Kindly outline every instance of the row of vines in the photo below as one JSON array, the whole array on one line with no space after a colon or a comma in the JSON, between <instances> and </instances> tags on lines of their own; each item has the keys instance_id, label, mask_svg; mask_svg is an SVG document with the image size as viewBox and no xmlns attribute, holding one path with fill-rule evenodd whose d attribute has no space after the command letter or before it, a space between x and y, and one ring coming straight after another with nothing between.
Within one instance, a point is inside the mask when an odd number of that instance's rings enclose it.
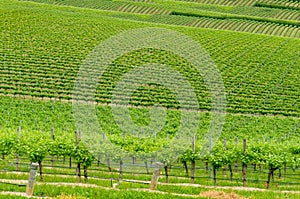
<instances>
[{"instance_id":1,"label":"row of vines","mask_svg":"<svg viewBox=\"0 0 300 199\"><path fill-rule=\"evenodd\" d=\"M225 8L216 5L212 6L204 5L200 6L191 4L186 5L181 3L171 2L147 3L123 1L119 2L105 1L97 2L93 1L89 2L71 1L50 1L36 0L37 2L58 4L92 8L122 12L144 14L150 15L147 17L139 17L135 15L129 16L131 15L126 16L120 15L119 17L133 20L144 21L148 21L158 23L174 24L188 26L191 24L199 24L196 27L220 29L247 32L292 37L299 38L299 23L297 22L299 19L299 12L292 10L293 11L283 9L261 8L258 3L255 7L235 7ZM208 19L212 22L221 23L217 26L211 25L210 26L200 25L198 20L206 20ZM177 17L173 17L173 15L185 16L191 18L186 21L193 21L193 23L179 23L176 21L182 21L186 18ZM252 24L255 26L263 26L263 29L272 29L269 31L265 31L248 28L247 27ZM236 22L237 26L241 23L245 24L240 28L233 27L228 24ZM274 29L280 29L277 31L270 31ZM224 23L222 22L226 19Z\"/></svg>"},{"instance_id":2,"label":"row of vines","mask_svg":"<svg viewBox=\"0 0 300 199\"><path fill-rule=\"evenodd\" d=\"M269 170L266 176L267 188L268 188L276 170L279 172L279 180L282 174L286 174L287 168L294 170L300 167L300 147L299 143L292 143L286 139L276 142L264 141L258 142L248 141L245 139L239 143L238 139L227 141L226 139L217 143L206 153L200 153L201 145L195 139L191 139L191 144L184 154L179 157L177 161L182 163L187 176L191 177L191 183L194 183L195 176L196 164L201 162L205 163L207 172L211 166L213 173L214 184L217 185L217 170L228 168L230 181L235 180L232 174L238 170L238 165L242 165L242 177L243 185L246 186L247 178L247 166L252 165L255 171L263 168ZM19 158L24 158L30 161L39 163L40 180L43 181L43 161L48 157L52 157L52 165L53 167L54 157L69 160L71 166L71 161L77 165L76 173L80 178L80 168L83 167L86 182L88 178L88 168L96 161L101 162L108 166L109 171L113 170L111 162L120 162L120 178L122 178L122 165L125 157L115 151L111 151L109 145L104 144L104 148L101 153L97 156L89 152L80 138L80 132L76 131L75 135L69 134L62 136L55 136L54 133L50 136L44 133L40 134L28 134L19 137L10 135L1 136L0 147L0 152L3 161L7 157L11 160L12 157L16 157L17 171L18 167ZM159 161L163 163L167 183L168 181L168 171L174 163L167 157L156 157L154 156L150 159L142 159L143 153L147 154L150 150L157 149L155 146L141 145L141 143L132 141L130 144L122 145L122 148L132 154L133 165L137 158L144 162L148 174L150 162ZM166 143L158 139L153 142L158 147ZM189 172L188 164L192 165ZM130 137L125 138L130 140ZM138 150L139 155L136 155Z\"/></svg>"}]
</instances>

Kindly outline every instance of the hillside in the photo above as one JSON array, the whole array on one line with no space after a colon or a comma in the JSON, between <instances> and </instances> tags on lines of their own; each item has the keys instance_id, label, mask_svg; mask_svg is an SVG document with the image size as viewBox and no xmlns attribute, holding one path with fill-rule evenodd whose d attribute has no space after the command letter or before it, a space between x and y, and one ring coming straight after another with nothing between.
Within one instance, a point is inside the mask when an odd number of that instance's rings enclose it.
<instances>
[{"instance_id":1,"label":"hillside","mask_svg":"<svg viewBox=\"0 0 300 199\"><path fill-rule=\"evenodd\" d=\"M21 132L21 141L26 147L30 147L31 140L35 140L37 149L44 151L44 158L54 154L65 160L65 150L61 156L63 143L74 148L74 132L81 132L83 136L80 141L90 142L89 151L82 145L78 148L88 155L94 147L92 142L105 142L107 138L114 144L125 150L133 157L140 159L142 164L149 162L146 153L160 150L183 131L189 137L195 126L195 135L188 138L188 143L175 143L190 149L192 144L197 158L203 160L203 150L209 152L207 136L213 131L211 149L214 145L214 155L227 154L226 148L219 151L227 140L229 149L241 155L243 137L247 140L248 148L253 151L263 149L269 153L265 157L276 152L275 162L290 169L299 168L300 99L300 2L296 0L222 0L218 1L198 0L146 0L142 1L126 0L30 0L1 0L0 5L0 138L0 154L8 157L7 163L3 160L4 171L18 152L14 151ZM101 158L111 159L118 162L124 157L108 145L103 145L97 152ZM219 96L219 81L224 85L225 98L217 102L226 104L226 110L214 106L214 97ZM164 34L159 35L162 29L180 39L164 44ZM209 71L215 69L221 79L208 81ZM199 54L202 68L194 65L189 58ZM262 164L267 170L269 162L258 161L253 154L253 161L246 164ZM114 58L106 67L104 62L96 62L107 57ZM116 54L125 42L127 46L122 55ZM156 39L158 44L147 46L148 39ZM32 162L32 156L23 155L35 152L29 150L22 155ZM200 46L187 48L187 41ZM85 112L76 113L81 107L88 107ZM102 51L101 45L111 47L106 51ZM167 46L176 46L175 51L169 50ZM147 30L145 35L133 32ZM283 163L283 154L290 158ZM232 146L239 140L240 148ZM131 45L144 46L141 48L131 48ZM169 158L165 163L167 167L171 164ZM130 94L130 86L136 90ZM261 179L261 173L253 178ZM76 88L84 89L81 94ZM173 77L177 74L181 74L180 78ZM209 159L209 164L213 165L213 160ZM287 183L295 183L287 178ZM83 70L86 65L92 67ZM245 160L238 159L239 164ZM292 174L299 175L297 170ZM162 83L157 83L160 77ZM184 96L178 98L178 93Z\"/></svg>"}]
</instances>

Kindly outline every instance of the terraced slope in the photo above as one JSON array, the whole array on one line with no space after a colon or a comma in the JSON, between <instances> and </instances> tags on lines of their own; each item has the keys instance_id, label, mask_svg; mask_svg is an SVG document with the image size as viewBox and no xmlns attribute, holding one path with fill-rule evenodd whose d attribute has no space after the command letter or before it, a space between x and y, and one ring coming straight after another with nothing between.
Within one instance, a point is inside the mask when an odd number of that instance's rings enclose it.
<instances>
[{"instance_id":1,"label":"terraced slope","mask_svg":"<svg viewBox=\"0 0 300 199\"><path fill-rule=\"evenodd\" d=\"M237 6L253 6L258 3L263 3L273 5L278 5L294 7L299 7L299 1L295 0L251 0L247 1L241 0L217 0L213 1L207 0L174 0L177 1L196 2L196 3L213 4L226 5Z\"/></svg>"},{"instance_id":2,"label":"terraced slope","mask_svg":"<svg viewBox=\"0 0 300 199\"><path fill-rule=\"evenodd\" d=\"M14 95L31 96L43 98L54 98L70 100L75 77L81 62L93 47L111 35L129 28L144 27L144 23L131 22L111 17L105 12L88 12L83 9L77 9L76 15L65 11L65 8L60 9L50 6L24 3L20 3L15 12L4 11L2 17L4 22L2 34L1 70L2 82L0 91L4 95ZM228 111L233 112L292 115L299 116L299 101L297 95L300 87L298 79L299 71L299 53L300 41L296 39L260 36L256 35L187 28L171 27L184 33L199 41L211 56L221 71L228 94ZM130 59L126 57L121 58L115 62L116 67L112 67L107 78L106 82L115 82L124 69L134 63L144 63L154 61L169 64L174 67L179 63L183 64L177 70L182 71L186 70L184 66L189 64L166 52L152 51L145 50L144 56L128 55ZM100 84L97 101L101 103L110 103L110 85ZM198 97L201 102L201 109L210 109L208 95L198 90ZM191 70L188 74L190 80L196 83L204 81L195 75ZM35 12L26 12L26 5L30 5ZM49 11L41 13L38 9L48 7ZM15 6L11 4L3 4L11 9ZM200 88L205 91L201 83L198 83ZM166 58L161 60L161 55ZM146 101L141 105L147 105Z\"/></svg>"},{"instance_id":3,"label":"terraced slope","mask_svg":"<svg viewBox=\"0 0 300 199\"><path fill-rule=\"evenodd\" d=\"M145 21L160 23L209 28L220 29L265 34L299 38L300 16L299 17L300 11L295 8L290 8L286 9L285 4L276 6L272 6L268 4L257 3L256 1L244 1L228 1L232 3L223 5L221 1L211 2L213 1L194 2L170 1L155 1L147 2L121 0L115 1L97 1L91 0L85 1L69 0L65 1L59 0L32 0L36 2L53 4L58 5L64 5L97 9L139 14L144 16L138 17L128 17L132 20ZM254 26L259 27L257 30Z\"/></svg>"},{"instance_id":4,"label":"terraced slope","mask_svg":"<svg viewBox=\"0 0 300 199\"><path fill-rule=\"evenodd\" d=\"M299 167L300 103L299 99L300 87L300 45L298 21L288 20L251 13L243 15L243 7L207 6L198 13L195 4L178 3L174 6L152 2L120 1L107 1L91 10L94 0L89 7L77 1L66 1L60 4L48 0L48 4L24 1L4 0L0 2L0 73L0 145L0 153L4 158L17 154L32 162L43 162L46 156L58 156L69 157L75 162L84 164L84 171L90 165L94 154L87 150L88 145L74 143L74 132L92 135L93 141L104 143L97 150L98 160L110 162L116 160L120 169L123 164L123 154L107 143L108 140L129 152L133 159L138 155L138 159L148 167L145 153L156 151L169 144L172 138L178 138L176 134L182 123L187 122L179 110L180 104L174 93L162 85L136 81L141 84L131 96L129 105L116 107L120 110L127 108L133 122L139 126L146 126L153 121L149 107L158 104L167 110L165 118L157 117L161 125L158 130L132 130L125 119L117 121L116 116L124 117L124 111L113 115L112 94L123 76L140 66L155 63L163 64L183 75L189 82L193 88L199 103L195 106L184 107L190 112L196 109L200 119L196 127L196 136L191 138L196 150L191 152L189 144L176 143L181 146L186 146L184 155L180 156L187 162L204 157L199 153L211 124L212 115L211 96L203 78L188 60L170 51L154 48L141 48L117 57L104 72L98 82L95 95L97 104L95 110L102 130L86 131L75 125L77 118L72 107L72 96L75 80L82 64L89 54L99 44L112 36L127 30L145 27L157 27L174 30L184 34L196 41L204 48L216 65L222 76L227 96L227 112L221 135L213 137L214 144L221 140L211 156L199 165L207 161L216 168L231 164L249 159L245 164L262 164L267 169L272 169L274 161L279 168L292 167ZM235 143L243 138L247 138L247 155L242 149L242 142ZM164 162L167 171L171 159L166 155L158 160ZM129 96L120 92L116 94L121 101ZM295 171L288 180L282 183L294 182ZM224 138L228 140L228 148L224 149ZM256 183L261 180L256 175L252 181ZM178 83L179 79L166 79ZM81 102L91 102L83 97ZM186 128L184 133L189 133L190 129ZM237 182L229 181L229 186ZM69 6L75 2L78 6ZM251 6L255 10L263 9Z\"/></svg>"},{"instance_id":5,"label":"terraced slope","mask_svg":"<svg viewBox=\"0 0 300 199\"><path fill-rule=\"evenodd\" d=\"M247 22L242 20L228 19L200 18L196 16L183 16L171 14L140 14L129 12L118 12L100 9L90 9L57 5L42 4L33 2L15 1L4 0L0 2L1 31L0 58L1 132L15 131L20 124L25 130L49 131L53 127L58 131L75 131L71 104L74 82L79 68L86 57L98 44L111 36L128 29L146 27L162 27L178 31L187 35L202 45L216 64L222 75L227 95L227 110L229 114L226 118L222 136L229 139L238 135L255 139L261 139L262 135L273 137L284 137L288 134L299 135L299 129L300 103L299 99L300 87L299 77L300 71L299 59L300 39L287 37L275 37L263 35L220 30L215 29L227 29L231 26L236 27L237 31L264 32L270 34L286 35L295 34L299 31L290 27L273 30L270 25L264 26L255 21L251 21L250 26L246 26ZM195 89L201 110L207 112L211 110L210 97L202 78L191 66L187 61L172 53L155 49L142 49L117 58L104 74L97 87L96 100L99 105L97 110L105 130L122 136L122 132L115 123L110 109L106 105L111 103L111 95L115 85L124 74L139 65L156 62L167 65L185 75ZM131 105L139 107L148 107L158 102L171 110L178 108L178 103L172 94L167 90L159 86L147 85L142 87L132 96ZM170 122L162 131L162 135L171 134L176 131L177 125L175 119L179 117L171 111ZM138 111L132 110L132 115L139 124L147 124L149 120L144 109ZM203 133L207 127L210 117L208 113L201 114L203 121L198 133ZM239 9L235 8L213 5L212 9L230 10ZM186 7L182 8L178 6L180 11L187 11ZM121 4L125 2L112 2L105 2ZM259 117L255 115L266 115Z\"/></svg>"}]
</instances>

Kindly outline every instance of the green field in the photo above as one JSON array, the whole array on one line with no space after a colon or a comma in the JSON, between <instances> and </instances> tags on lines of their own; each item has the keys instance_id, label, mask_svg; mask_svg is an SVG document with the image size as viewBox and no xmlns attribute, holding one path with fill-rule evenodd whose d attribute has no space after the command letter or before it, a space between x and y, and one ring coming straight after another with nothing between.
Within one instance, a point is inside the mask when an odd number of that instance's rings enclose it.
<instances>
[{"instance_id":1,"label":"green field","mask_svg":"<svg viewBox=\"0 0 300 199\"><path fill-rule=\"evenodd\" d=\"M141 1L125 0L31 0L1 0L0 5L0 138L0 153L2 157L0 167L0 198L23 198L19 196L8 196L5 192L25 192L25 187L14 184L27 184L18 180L28 180L30 162L38 162L44 173L43 179L39 178L34 195L64 198L183 198L197 196L201 198L212 198L216 195L234 193L246 198L299 198L300 136L300 4L299 0L235 0L210 1L156 0ZM187 58L168 50L151 47L145 47L120 55L110 63L95 86L95 113L101 129L91 132L86 131L75 123L85 118L92 121L89 115L77 119L73 107L76 96L74 89L81 68L93 50L112 36L134 29L151 28L171 30L186 36L199 44L212 61L221 75L226 95L226 112L221 134L212 138L211 155L208 144L208 134L215 111L212 104L212 96L204 76ZM131 96L115 90L126 74L153 63L167 66L169 70L182 74L192 87L197 100L197 108L190 99L184 99L184 107L173 91L163 85L145 82L143 78L131 84L141 84ZM192 112L199 116L195 137L190 136L187 146L174 146L185 150L175 161L171 154L157 155L156 151L166 149L171 141L180 139L177 133L181 127L184 117ZM119 107L119 117L127 117L123 111L127 108L133 122L142 129L153 122L151 110L156 103L166 111L165 121L159 130L131 130L125 120L117 121L113 111L114 106ZM78 162L83 170L87 168L90 188L79 185L70 192L68 186L58 186L59 183L77 183L75 169ZM164 162L160 182L169 182L158 184L157 193L147 192L156 161ZM242 166L247 166L247 187L243 189ZM128 180L138 180L138 183L122 181L117 189L112 188L112 183L116 183L122 178ZM193 176L196 187L179 185L178 183L191 183ZM93 152L93 139L102 146ZM163 81L173 81L179 84L181 80L174 80L162 75ZM215 169L217 188L212 188L214 182L212 173ZM16 154L20 157L18 170L22 173L16 172ZM236 163L240 169L230 175L229 168L235 169ZM80 103L90 103L89 99L82 97ZM245 153L243 149L243 139L247 141ZM273 179L267 184L268 174L271 178L274 170ZM129 105L122 105L129 96ZM164 119L158 116L157 126ZM84 89L94 89L88 83ZM177 87L184 93L189 89ZM88 146L85 137L92 140ZM189 49L190 54L196 53L194 49ZM178 40L178 52L182 49ZM123 174L119 172L124 163ZM116 95L120 101L113 101ZM75 131L79 138L77 145ZM108 140L118 147L112 147ZM270 182L270 190L265 189ZM188 134L192 130L184 129ZM186 162L188 175L184 167ZM73 163L69 169L70 159Z\"/></svg>"}]
</instances>

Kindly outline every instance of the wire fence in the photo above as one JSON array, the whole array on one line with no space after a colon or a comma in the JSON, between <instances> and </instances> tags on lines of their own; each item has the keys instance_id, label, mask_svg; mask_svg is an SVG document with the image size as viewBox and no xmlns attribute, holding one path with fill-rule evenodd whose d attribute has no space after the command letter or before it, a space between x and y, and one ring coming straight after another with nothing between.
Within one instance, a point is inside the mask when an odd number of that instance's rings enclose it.
<instances>
[{"instance_id":1,"label":"wire fence","mask_svg":"<svg viewBox=\"0 0 300 199\"><path fill-rule=\"evenodd\" d=\"M145 184L149 184L152 173L152 169L156 166L153 164L149 164L148 168L150 172L146 172L145 164L137 163L133 164L130 162L125 162L123 166L125 169L121 171L123 175L127 174L122 181L127 182ZM92 166L88 168L88 179L109 180L112 186L113 181L120 181L119 173L120 175L119 164L115 162L111 162L111 170L108 169L107 165L101 162L95 161ZM43 160L43 175L48 176L57 177L61 176L78 177L78 173L76 173L77 165L70 167L67 165L67 161L60 159L55 159L54 165L51 165L52 161L51 158ZM284 186L293 185L297 186L300 185L300 169L293 169L290 167L286 167L286 172L282 172L280 179L277 172L273 178L272 183ZM183 182L189 182L192 176L186 174L183 166L178 163L170 166L167 176L163 169L161 173L162 181L166 178L172 179L171 185L174 181ZM239 172L233 171L233 178L231 180L229 170L224 171L224 168L219 168L216 180L224 184L241 186L243 181L241 166ZM265 183L267 180L268 171L264 168L254 168L253 165L247 165L247 182L252 183ZM196 172L193 178L195 179L197 184L202 184L200 183L208 184L212 179L211 174L210 176L211 169L204 166L197 165L196 168ZM16 162L7 160L0 164L0 175L4 173L15 173ZM30 169L30 162L26 162L26 159L20 159L24 161L18 163L19 173L28 174ZM13 185L21 187L26 185L2 181L1 183L4 184ZM198 162L204 164L206 162ZM136 182L132 180L137 179Z\"/></svg>"}]
</instances>

